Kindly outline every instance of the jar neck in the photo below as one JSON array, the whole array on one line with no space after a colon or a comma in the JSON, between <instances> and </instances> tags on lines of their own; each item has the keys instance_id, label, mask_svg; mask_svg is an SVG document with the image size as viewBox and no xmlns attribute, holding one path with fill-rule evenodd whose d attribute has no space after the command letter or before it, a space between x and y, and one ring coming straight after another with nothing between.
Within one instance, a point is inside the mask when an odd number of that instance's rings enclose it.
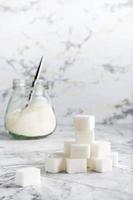
<instances>
[{"instance_id":1,"label":"jar neck","mask_svg":"<svg viewBox=\"0 0 133 200\"><path fill-rule=\"evenodd\" d=\"M44 85L44 82L41 80L39 80L36 84L34 88L32 88L31 84L32 86L31 82L27 81L23 79L15 79L13 80L13 84L12 86L13 90L18 91L25 91L27 93L31 91L29 90L33 90L33 95L36 96L41 96L45 94L43 93L48 93L45 91L49 88L45 86L47 85Z\"/></svg>"}]
</instances>

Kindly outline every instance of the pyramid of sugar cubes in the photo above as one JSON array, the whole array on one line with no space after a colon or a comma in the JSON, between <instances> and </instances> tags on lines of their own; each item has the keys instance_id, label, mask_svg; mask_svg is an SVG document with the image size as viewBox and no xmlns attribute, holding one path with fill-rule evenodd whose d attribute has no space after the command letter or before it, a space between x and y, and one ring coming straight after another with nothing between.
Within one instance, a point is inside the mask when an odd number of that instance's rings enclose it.
<instances>
[{"instance_id":1,"label":"pyramid of sugar cubes","mask_svg":"<svg viewBox=\"0 0 133 200\"><path fill-rule=\"evenodd\" d=\"M89 171L87 170L92 170L98 172L103 172L112 171L112 168L118 166L118 152L111 152L111 146L110 142L106 141L96 141L95 138L95 116L93 115L76 115L74 118L75 139L69 139L65 141L64 142L64 151L47 154L46 158L45 169L47 172L54 173L65 171L68 173L81 173Z\"/></svg>"}]
</instances>

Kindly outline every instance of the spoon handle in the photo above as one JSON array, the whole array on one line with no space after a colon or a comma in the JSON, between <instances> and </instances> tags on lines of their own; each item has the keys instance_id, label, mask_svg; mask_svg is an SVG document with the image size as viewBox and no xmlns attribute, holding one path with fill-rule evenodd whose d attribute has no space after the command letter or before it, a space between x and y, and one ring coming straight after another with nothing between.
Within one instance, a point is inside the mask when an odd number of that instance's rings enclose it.
<instances>
[{"instance_id":1,"label":"spoon handle","mask_svg":"<svg viewBox=\"0 0 133 200\"><path fill-rule=\"evenodd\" d=\"M40 73L43 65L42 64L43 60L43 56L42 56L37 69L36 73L34 77L34 79L32 83L31 88L28 99L28 103L25 105L28 106L30 101L31 101L33 91L38 79L39 79Z\"/></svg>"}]
</instances>

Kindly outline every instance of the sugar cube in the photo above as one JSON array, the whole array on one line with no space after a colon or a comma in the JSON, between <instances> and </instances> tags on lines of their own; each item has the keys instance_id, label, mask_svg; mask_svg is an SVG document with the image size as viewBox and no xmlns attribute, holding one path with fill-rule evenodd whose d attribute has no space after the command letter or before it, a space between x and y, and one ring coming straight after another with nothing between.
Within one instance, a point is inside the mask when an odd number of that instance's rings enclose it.
<instances>
[{"instance_id":1,"label":"sugar cube","mask_svg":"<svg viewBox=\"0 0 133 200\"><path fill-rule=\"evenodd\" d=\"M17 170L16 173L16 177L15 179L16 185L23 186L24 188L24 186L39 185L41 184L40 171L40 169L33 167L25 167L27 168L22 168Z\"/></svg>"},{"instance_id":2,"label":"sugar cube","mask_svg":"<svg viewBox=\"0 0 133 200\"><path fill-rule=\"evenodd\" d=\"M81 159L77 158L79 159L75 158L67 158L66 161L66 171L69 173L80 173L87 172L87 160L85 159Z\"/></svg>"},{"instance_id":3,"label":"sugar cube","mask_svg":"<svg viewBox=\"0 0 133 200\"><path fill-rule=\"evenodd\" d=\"M57 152L59 153L49 154L51 155L47 156L45 165L45 169L46 171L51 173L55 173L63 171L65 171L66 165L65 161L65 157L64 155L66 154L61 153Z\"/></svg>"},{"instance_id":4,"label":"sugar cube","mask_svg":"<svg viewBox=\"0 0 133 200\"><path fill-rule=\"evenodd\" d=\"M91 156L94 157L102 157L107 155L110 154L111 150L111 146L110 142L102 141L96 141L92 143L91 148Z\"/></svg>"},{"instance_id":5,"label":"sugar cube","mask_svg":"<svg viewBox=\"0 0 133 200\"><path fill-rule=\"evenodd\" d=\"M93 115L76 115L74 118L74 126L76 131L86 131L93 130L95 127L95 116Z\"/></svg>"},{"instance_id":6,"label":"sugar cube","mask_svg":"<svg viewBox=\"0 0 133 200\"><path fill-rule=\"evenodd\" d=\"M86 159L90 157L90 145L88 144L72 144L71 147L71 156L69 157L74 158L86 158Z\"/></svg>"},{"instance_id":7,"label":"sugar cube","mask_svg":"<svg viewBox=\"0 0 133 200\"><path fill-rule=\"evenodd\" d=\"M76 136L75 134L76 139L76 143L81 144L92 144L95 140L95 134L94 129L89 131L83 131L85 132L81 131L76 131Z\"/></svg>"},{"instance_id":8,"label":"sugar cube","mask_svg":"<svg viewBox=\"0 0 133 200\"><path fill-rule=\"evenodd\" d=\"M90 168L95 171L99 172L103 172L112 171L112 159L107 157L103 157L105 158L91 158L90 162L89 165L90 163Z\"/></svg>"},{"instance_id":9,"label":"sugar cube","mask_svg":"<svg viewBox=\"0 0 133 200\"><path fill-rule=\"evenodd\" d=\"M64 152L68 158L70 155L71 145L75 143L75 140L73 139L69 139L65 141L64 142Z\"/></svg>"}]
</instances>

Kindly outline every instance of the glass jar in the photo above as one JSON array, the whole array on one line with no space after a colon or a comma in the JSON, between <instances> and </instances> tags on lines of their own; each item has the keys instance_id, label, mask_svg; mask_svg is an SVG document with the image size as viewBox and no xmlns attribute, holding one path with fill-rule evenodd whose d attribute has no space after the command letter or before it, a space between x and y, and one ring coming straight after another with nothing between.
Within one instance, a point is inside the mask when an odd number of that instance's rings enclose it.
<instances>
[{"instance_id":1,"label":"glass jar","mask_svg":"<svg viewBox=\"0 0 133 200\"><path fill-rule=\"evenodd\" d=\"M46 90L47 90L42 81L38 81L33 91L31 101L28 101L29 96L31 89L31 87L29 83L23 80L18 79L14 79L16 80L13 80L12 94L8 104L5 116L5 127L8 133L9 133L17 138L25 138L30 139L44 137L49 135L53 133L56 127L56 119L53 107L52 106L51 102Z\"/></svg>"}]
</instances>

